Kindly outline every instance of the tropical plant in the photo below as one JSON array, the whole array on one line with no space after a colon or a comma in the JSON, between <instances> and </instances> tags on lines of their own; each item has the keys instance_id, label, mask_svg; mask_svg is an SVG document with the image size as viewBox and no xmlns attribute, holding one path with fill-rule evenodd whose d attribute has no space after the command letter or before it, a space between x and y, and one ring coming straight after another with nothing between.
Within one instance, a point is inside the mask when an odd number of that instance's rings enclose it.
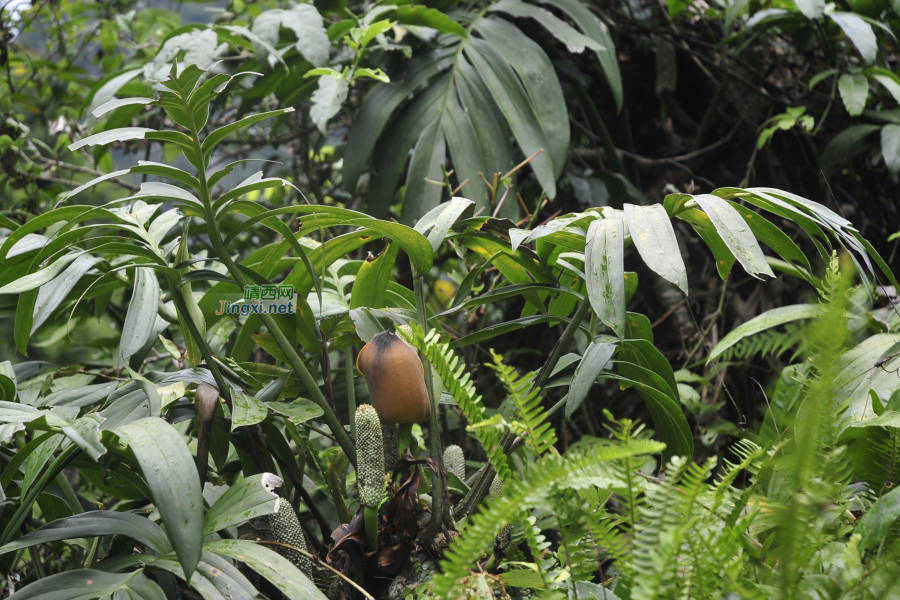
<instances>
[{"instance_id":1,"label":"tropical plant","mask_svg":"<svg viewBox=\"0 0 900 600\"><path fill-rule=\"evenodd\" d=\"M891 41L880 23L829 7L685 4L596 6L575 0L358 6L233 1L208 24L180 24L178 13L155 8L123 13L129 3L48 3L0 20L30 32L45 24L54 34L32 50L28 36L0 39L0 66L9 67L0 91L0 307L10 324L0 366L0 586L13 597L322 598L509 596L511 587L546 597L893 597L896 567L898 361L900 313L876 299L900 288L872 230L792 191L747 185L757 155L771 164L786 143L833 128L835 89L853 116L891 85L881 61ZM793 96L746 119L750 162L742 186L700 190L683 175L664 195L640 182L658 164L615 146L643 104L625 102L644 35L654 40L661 114L679 115L668 60L678 53L698 59L714 38L726 69L749 69L739 56L789 34L797 45L811 31L839 65L810 84L834 75L831 98ZM738 105L730 86L756 82L729 72L709 101L689 155L652 160L692 167L724 101ZM386 418L385 404L413 399L414 418ZM745 375L762 361L779 379L766 386ZM270 312L259 301L282 290L291 310Z\"/></svg>"}]
</instances>

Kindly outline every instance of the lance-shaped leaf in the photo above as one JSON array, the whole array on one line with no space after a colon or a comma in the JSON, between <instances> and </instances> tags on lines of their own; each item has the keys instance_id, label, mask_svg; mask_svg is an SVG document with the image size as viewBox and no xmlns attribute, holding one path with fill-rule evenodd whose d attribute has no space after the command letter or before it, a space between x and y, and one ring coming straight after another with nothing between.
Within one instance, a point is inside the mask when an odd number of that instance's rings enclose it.
<instances>
[{"instance_id":1,"label":"lance-shaped leaf","mask_svg":"<svg viewBox=\"0 0 900 600\"><path fill-rule=\"evenodd\" d=\"M130 98L114 99L109 101L99 106L90 113L94 116L98 118L106 114L123 106L135 105L140 104L145 105L153 102L153 98L135 97Z\"/></svg>"},{"instance_id":2,"label":"lance-shaped leaf","mask_svg":"<svg viewBox=\"0 0 900 600\"><path fill-rule=\"evenodd\" d=\"M565 410L566 418L569 419L584 401L591 387L618 348L617 341L612 338L602 339L591 342L577 366L569 388Z\"/></svg>"},{"instance_id":3,"label":"lance-shaped leaf","mask_svg":"<svg viewBox=\"0 0 900 600\"><path fill-rule=\"evenodd\" d=\"M139 139L144 139L147 133L157 131L153 129L138 127L125 127L102 132L88 137L69 145L69 150L74 151L86 146L105 145L116 142Z\"/></svg>"},{"instance_id":4,"label":"lance-shaped leaf","mask_svg":"<svg viewBox=\"0 0 900 600\"><path fill-rule=\"evenodd\" d=\"M459 197L454 197L449 201L444 203L431 210L416 222L414 229L422 234L426 234L434 252L438 250L447 234L456 222L466 214L470 216L473 211L475 203L465 198Z\"/></svg>"},{"instance_id":5,"label":"lance-shaped leaf","mask_svg":"<svg viewBox=\"0 0 900 600\"><path fill-rule=\"evenodd\" d=\"M601 44L589 37L581 33L568 24L551 13L541 8L515 0L502 0L492 6L489 10L503 12L514 17L525 18L531 18L546 29L567 47L568 51L574 53L582 53L586 47L596 51L606 50Z\"/></svg>"},{"instance_id":6,"label":"lance-shaped leaf","mask_svg":"<svg viewBox=\"0 0 900 600\"><path fill-rule=\"evenodd\" d=\"M758 243L749 226L737 211L726 201L718 197L707 194L695 195L694 198L711 220L726 246L749 274L758 278L762 275L774 276Z\"/></svg>"},{"instance_id":7,"label":"lance-shaped leaf","mask_svg":"<svg viewBox=\"0 0 900 600\"><path fill-rule=\"evenodd\" d=\"M810 319L819 316L821 308L815 304L798 304L772 309L761 314L735 328L723 338L719 342L711 352L708 360L712 361L743 339L774 327L798 320Z\"/></svg>"},{"instance_id":8,"label":"lance-shaped leaf","mask_svg":"<svg viewBox=\"0 0 900 600\"><path fill-rule=\"evenodd\" d=\"M41 579L23 588L10 597L11 600L91 600L98 598L126 598L136 600L166 600L166 595L157 583L145 576L141 570L120 574L91 569L77 569L71 571L59 573Z\"/></svg>"},{"instance_id":9,"label":"lance-shaped leaf","mask_svg":"<svg viewBox=\"0 0 900 600\"><path fill-rule=\"evenodd\" d=\"M603 219L591 222L587 235L585 255L585 266L587 290L591 305L600 320L622 338L625 332L626 322L624 268L624 223L622 219Z\"/></svg>"},{"instance_id":10,"label":"lance-shaped leaf","mask_svg":"<svg viewBox=\"0 0 900 600\"><path fill-rule=\"evenodd\" d=\"M204 140L202 146L203 155L208 158L217 145L228 136L237 131L245 127L266 119L287 113L294 112L295 108L286 108L247 116L235 122L217 129L210 133Z\"/></svg>"},{"instance_id":11,"label":"lance-shaped leaf","mask_svg":"<svg viewBox=\"0 0 900 600\"><path fill-rule=\"evenodd\" d=\"M220 554L241 561L275 585L289 600L326 600L326 596L296 567L288 560L275 552L261 545L245 540L217 540L205 543L206 550Z\"/></svg>"},{"instance_id":12,"label":"lance-shaped leaf","mask_svg":"<svg viewBox=\"0 0 900 600\"><path fill-rule=\"evenodd\" d=\"M111 535L121 535L126 536L144 545L160 555L173 551L165 532L155 523L148 518L131 513L103 510L105 511L91 511L76 515L55 520L0 548L0 554L33 546L39 544L78 538L90 538Z\"/></svg>"},{"instance_id":13,"label":"lance-shaped leaf","mask_svg":"<svg viewBox=\"0 0 900 600\"><path fill-rule=\"evenodd\" d=\"M32 319L31 333L33 334L49 317L64 300L82 277L97 263L103 260L83 253L57 277L47 284L43 285L39 290L35 304Z\"/></svg>"},{"instance_id":14,"label":"lance-shaped leaf","mask_svg":"<svg viewBox=\"0 0 900 600\"><path fill-rule=\"evenodd\" d=\"M37 288L54 279L76 259L84 253L84 251L66 254L50 265L40 270L17 279L0 288L0 295L9 294L17 294Z\"/></svg>"},{"instance_id":15,"label":"lance-shaped leaf","mask_svg":"<svg viewBox=\"0 0 900 600\"><path fill-rule=\"evenodd\" d=\"M115 430L119 437L128 444L138 463L151 492L153 501L161 515L176 553L189 581L199 561L202 550L203 526L203 501L198 474L192 455L180 434L170 425L160 418L151 417L132 422Z\"/></svg>"},{"instance_id":16,"label":"lance-shaped leaf","mask_svg":"<svg viewBox=\"0 0 900 600\"><path fill-rule=\"evenodd\" d=\"M160 297L160 289L158 280L153 269L145 267L136 267L133 293L123 327L120 342L120 356L124 362L142 349L153 336L158 310L158 305Z\"/></svg>"},{"instance_id":17,"label":"lance-shaped leaf","mask_svg":"<svg viewBox=\"0 0 900 600\"><path fill-rule=\"evenodd\" d=\"M679 287L684 293L688 295L688 283L686 270L670 219L662 205L637 206L626 203L623 207L628 228L635 246L648 267L665 279Z\"/></svg>"}]
</instances>

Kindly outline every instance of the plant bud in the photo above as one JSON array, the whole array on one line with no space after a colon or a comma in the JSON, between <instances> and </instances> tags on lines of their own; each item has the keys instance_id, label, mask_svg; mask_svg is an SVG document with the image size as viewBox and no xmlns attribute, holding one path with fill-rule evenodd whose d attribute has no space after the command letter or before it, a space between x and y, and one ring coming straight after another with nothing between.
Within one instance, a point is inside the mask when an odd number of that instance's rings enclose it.
<instances>
[{"instance_id":1,"label":"plant bud","mask_svg":"<svg viewBox=\"0 0 900 600\"><path fill-rule=\"evenodd\" d=\"M444 465L447 471L457 476L460 480L464 482L466 477L465 458L462 448L456 445L450 445L445 450L443 456Z\"/></svg>"},{"instance_id":2,"label":"plant bud","mask_svg":"<svg viewBox=\"0 0 900 600\"><path fill-rule=\"evenodd\" d=\"M391 425L405 423L422 423L428 420L431 414L431 405L425 382L423 365L416 351L410 348L400 337L389 331L385 331L374 336L361 350L357 359L357 367L366 379L370 394L370 401L384 425Z\"/></svg>"},{"instance_id":3,"label":"plant bud","mask_svg":"<svg viewBox=\"0 0 900 600\"><path fill-rule=\"evenodd\" d=\"M357 484L361 504L370 507L378 507L384 497L385 483L384 475L385 471L384 448L381 425L377 411L370 405L365 404L358 407L355 417L357 436L357 451L358 455L357 474Z\"/></svg>"}]
</instances>

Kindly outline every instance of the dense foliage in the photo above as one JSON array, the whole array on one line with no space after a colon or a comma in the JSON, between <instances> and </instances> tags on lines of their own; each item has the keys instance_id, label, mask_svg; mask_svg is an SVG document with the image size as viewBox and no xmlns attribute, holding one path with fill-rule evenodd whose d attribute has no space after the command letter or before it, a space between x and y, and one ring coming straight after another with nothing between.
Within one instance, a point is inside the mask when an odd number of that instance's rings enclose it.
<instances>
[{"instance_id":1,"label":"dense foliage","mask_svg":"<svg viewBox=\"0 0 900 600\"><path fill-rule=\"evenodd\" d=\"M83 0L8 4L0 10L0 327L0 587L13 598L510 598L899 598L900 316L893 263L900 161L900 78L893 72L899 24L891 2L599 2L576 0L389 3L188 2L177 7ZM288 312L251 309L265 299L291 302Z\"/></svg>"}]
</instances>

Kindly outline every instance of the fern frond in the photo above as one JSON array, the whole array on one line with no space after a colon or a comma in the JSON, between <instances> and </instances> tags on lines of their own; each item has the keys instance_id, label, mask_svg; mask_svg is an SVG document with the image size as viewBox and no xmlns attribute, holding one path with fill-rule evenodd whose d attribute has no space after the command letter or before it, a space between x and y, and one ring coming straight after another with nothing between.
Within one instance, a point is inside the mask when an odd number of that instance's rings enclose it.
<instances>
[{"instance_id":1,"label":"fern frond","mask_svg":"<svg viewBox=\"0 0 900 600\"><path fill-rule=\"evenodd\" d=\"M539 459L531 470L528 481L505 481L504 496L488 504L486 508L474 515L461 535L455 539L441 564L443 573L435 577L432 584L432 592L435 597L445 599L454 599L462 597L465 591L461 581L468 575L474 563L492 543L495 537L506 523L510 514L518 514L533 507L555 489L565 489L570 478L577 477L581 471L600 463L621 460L625 458L661 452L664 445L648 440L633 440L626 446L604 446L596 445L584 450L574 451L564 457L553 454L548 454Z\"/></svg>"},{"instance_id":2,"label":"fern frond","mask_svg":"<svg viewBox=\"0 0 900 600\"><path fill-rule=\"evenodd\" d=\"M465 365L446 343L442 343L436 330L432 330L426 335L418 324L410 323L408 327L397 327L397 333L427 359L440 377L445 389L457 402L469 423L468 430L473 431L485 449L496 472L505 480L512 477L505 453L500 443L500 439L510 425L499 415L486 419L481 395L477 394L469 374L465 372Z\"/></svg>"},{"instance_id":3,"label":"fern frond","mask_svg":"<svg viewBox=\"0 0 900 600\"><path fill-rule=\"evenodd\" d=\"M780 358L789 350L799 346L803 338L803 327L790 323L785 325L783 331L770 329L742 339L736 344L722 353L721 360L744 360L754 356Z\"/></svg>"},{"instance_id":4,"label":"fern frond","mask_svg":"<svg viewBox=\"0 0 900 600\"><path fill-rule=\"evenodd\" d=\"M726 495L731 489L732 484L740 473L746 470L757 473L760 460L766 451L750 440L744 439L739 441L732 447L732 451L739 457L740 462L734 464L726 460L726 470L715 486L715 501L711 510L716 513Z\"/></svg>"},{"instance_id":5,"label":"fern frond","mask_svg":"<svg viewBox=\"0 0 900 600\"><path fill-rule=\"evenodd\" d=\"M522 519L524 538L536 565L540 576L544 583L545 588L547 583L545 571L541 559L543 551L551 546L539 529L535 525L537 519L525 513Z\"/></svg>"},{"instance_id":6,"label":"fern frond","mask_svg":"<svg viewBox=\"0 0 900 600\"><path fill-rule=\"evenodd\" d=\"M628 537L620 531L621 520L603 511L599 511L591 526L591 534L600 548L600 552L614 562L623 579L631 580L633 576L633 562L630 553L630 542Z\"/></svg>"},{"instance_id":7,"label":"fern frond","mask_svg":"<svg viewBox=\"0 0 900 600\"><path fill-rule=\"evenodd\" d=\"M445 389L457 402L470 424L476 424L484 418L484 408L481 395L477 394L469 374L465 372L465 365L446 343L441 343L439 334L434 329L426 335L419 324L410 323L409 328L397 326L398 335L419 351L431 364L440 377Z\"/></svg>"},{"instance_id":8,"label":"fern frond","mask_svg":"<svg viewBox=\"0 0 900 600\"><path fill-rule=\"evenodd\" d=\"M508 464L508 459L501 443L502 436L510 426L500 413L467 426L467 430L474 433L484 448L490 461L501 480L506 481L513 478L513 474Z\"/></svg>"},{"instance_id":9,"label":"fern frond","mask_svg":"<svg viewBox=\"0 0 900 600\"><path fill-rule=\"evenodd\" d=\"M584 502L578 494L571 492L564 495L556 506L554 511L561 535L561 540L558 552L561 564L565 566L570 575L571 581L591 581L598 568L598 560L597 545L591 534L590 514Z\"/></svg>"},{"instance_id":10,"label":"fern frond","mask_svg":"<svg viewBox=\"0 0 900 600\"><path fill-rule=\"evenodd\" d=\"M679 575L679 561L682 538L691 525L690 519L683 519L678 508L685 502L679 499L678 482L690 471L692 465L688 459L676 456L668 463L663 481L657 485L651 487L647 495L647 501L640 511L642 518L635 531L636 537L634 553L635 585L632 596L635 600L650 600L673 597ZM695 497L695 485L690 485L686 497Z\"/></svg>"},{"instance_id":11,"label":"fern frond","mask_svg":"<svg viewBox=\"0 0 900 600\"><path fill-rule=\"evenodd\" d=\"M514 432L524 436L528 447L537 454L541 455L549 449L557 440L555 433L547 419L547 415L541 404L540 389L530 390L530 378L519 377L513 368L503 363L503 357L492 350L493 364L488 364L495 372L506 388L510 398L516 407L518 418L513 421Z\"/></svg>"}]
</instances>

